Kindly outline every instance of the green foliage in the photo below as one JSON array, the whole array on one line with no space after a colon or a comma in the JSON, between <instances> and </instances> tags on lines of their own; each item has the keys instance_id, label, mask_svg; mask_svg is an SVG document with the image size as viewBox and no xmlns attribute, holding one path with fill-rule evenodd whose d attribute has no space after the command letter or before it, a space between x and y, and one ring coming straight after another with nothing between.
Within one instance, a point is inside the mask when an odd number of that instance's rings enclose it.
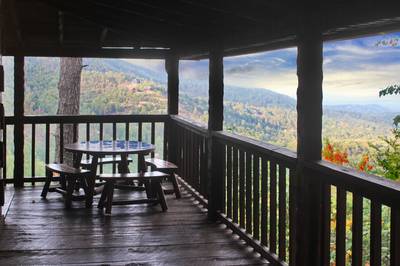
<instances>
[{"instance_id":1,"label":"green foliage","mask_svg":"<svg viewBox=\"0 0 400 266\"><path fill-rule=\"evenodd\" d=\"M386 88L379 91L379 95L380 97L388 95L396 95L400 94L400 86L398 85L391 85L387 87Z\"/></svg>"},{"instance_id":2,"label":"green foliage","mask_svg":"<svg viewBox=\"0 0 400 266\"><path fill-rule=\"evenodd\" d=\"M378 165L382 167L381 174L389 179L395 180L399 180L400 176L400 127L396 126L393 130L393 133L391 137L386 137L382 138L385 144L386 145L380 146L371 144L371 146L376 152L376 160Z\"/></svg>"}]
</instances>

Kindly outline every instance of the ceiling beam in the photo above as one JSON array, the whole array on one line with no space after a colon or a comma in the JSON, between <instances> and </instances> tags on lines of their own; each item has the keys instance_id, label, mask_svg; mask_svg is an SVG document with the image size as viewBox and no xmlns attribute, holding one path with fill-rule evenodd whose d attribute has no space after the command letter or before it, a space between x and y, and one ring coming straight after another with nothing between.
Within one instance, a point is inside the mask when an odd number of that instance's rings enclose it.
<instances>
[{"instance_id":1,"label":"ceiling beam","mask_svg":"<svg viewBox=\"0 0 400 266\"><path fill-rule=\"evenodd\" d=\"M16 41L17 45L22 46L24 45L22 33L17 12L17 10L15 7L15 0L6 0L5 5L5 10L6 10L5 14L8 14L10 17L10 21L12 25L13 29L14 32L16 37Z\"/></svg>"},{"instance_id":2,"label":"ceiling beam","mask_svg":"<svg viewBox=\"0 0 400 266\"><path fill-rule=\"evenodd\" d=\"M58 11L58 23L59 37L59 41L60 45L63 45L64 41L64 16L62 11Z\"/></svg>"},{"instance_id":3,"label":"ceiling beam","mask_svg":"<svg viewBox=\"0 0 400 266\"><path fill-rule=\"evenodd\" d=\"M7 47L4 52L4 56L20 56L43 57L75 57L98 58L126 58L149 59L164 59L168 54L171 50L143 49L105 49L89 47L65 47L54 46L50 47L26 47L22 48L12 47Z\"/></svg>"}]
</instances>

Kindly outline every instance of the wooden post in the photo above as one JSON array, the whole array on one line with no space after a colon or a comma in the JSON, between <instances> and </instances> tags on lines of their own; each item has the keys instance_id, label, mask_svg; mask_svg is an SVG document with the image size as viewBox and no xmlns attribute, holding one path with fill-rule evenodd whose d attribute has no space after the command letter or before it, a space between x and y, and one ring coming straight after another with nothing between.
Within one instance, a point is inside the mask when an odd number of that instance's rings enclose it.
<instances>
[{"instance_id":1,"label":"wooden post","mask_svg":"<svg viewBox=\"0 0 400 266\"><path fill-rule=\"evenodd\" d=\"M212 136L213 131L223 131L223 95L224 91L223 76L223 57L220 49L210 51L209 70L209 108L208 129L210 134L208 144L208 176L209 180L208 197L208 217L212 220L216 220L217 211L222 210L223 184L223 170L224 158L223 146L216 141Z\"/></svg>"},{"instance_id":2,"label":"wooden post","mask_svg":"<svg viewBox=\"0 0 400 266\"><path fill-rule=\"evenodd\" d=\"M165 63L166 70L168 75L168 114L171 115L177 115L178 113L179 95L179 59L176 55L172 55L168 57L167 56Z\"/></svg>"},{"instance_id":3,"label":"wooden post","mask_svg":"<svg viewBox=\"0 0 400 266\"><path fill-rule=\"evenodd\" d=\"M3 217L2 210L2 206L4 206L5 200L5 193L4 189L5 185L3 173L2 168L4 167L5 155L5 147L3 142L2 141L3 137L1 137L0 144L0 224L2 223ZM5 135L4 131L5 127L4 116L4 107L1 99L0 101L0 126L1 136ZM0 61L0 94L3 94L4 90L4 70L2 65Z\"/></svg>"},{"instance_id":4,"label":"wooden post","mask_svg":"<svg viewBox=\"0 0 400 266\"><path fill-rule=\"evenodd\" d=\"M323 265L322 261L321 252L322 241L321 234L322 229L321 196L321 183L316 175L305 167L304 162L306 161L321 160L321 155L322 143L321 139L322 127L322 104L323 56L323 43L318 21L312 15L303 17L304 21L301 23L298 35L297 73L298 77L297 102L297 111L298 115L297 126L297 135L298 143L297 147L298 159L296 186L296 240L295 261L294 265L302 265L306 266L319 265Z\"/></svg>"},{"instance_id":5,"label":"wooden post","mask_svg":"<svg viewBox=\"0 0 400 266\"><path fill-rule=\"evenodd\" d=\"M176 55L171 55L165 59L165 66L168 77L168 113L170 115L178 115L179 109L179 59ZM167 154L168 160L174 163L177 163L177 156L178 152L177 147L177 137L176 128L170 119L170 121L164 128L166 131L165 137L166 135L168 145L167 148Z\"/></svg>"},{"instance_id":6,"label":"wooden post","mask_svg":"<svg viewBox=\"0 0 400 266\"><path fill-rule=\"evenodd\" d=\"M24 112L24 57L20 56L15 56L14 59L14 115L15 119L14 132L14 163L15 161L14 170L14 187L23 187L24 183L24 126L23 122Z\"/></svg>"}]
</instances>

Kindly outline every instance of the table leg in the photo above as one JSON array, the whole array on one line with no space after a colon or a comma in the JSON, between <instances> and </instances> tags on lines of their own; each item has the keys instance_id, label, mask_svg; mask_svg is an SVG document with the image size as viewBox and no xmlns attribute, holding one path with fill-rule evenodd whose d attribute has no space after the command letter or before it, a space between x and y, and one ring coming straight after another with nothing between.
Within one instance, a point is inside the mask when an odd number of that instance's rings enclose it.
<instances>
[{"instance_id":1,"label":"table leg","mask_svg":"<svg viewBox=\"0 0 400 266\"><path fill-rule=\"evenodd\" d=\"M87 185L86 202L86 207L89 208L92 206L94 193L95 185L95 181L97 173L98 160L98 156L93 156L92 159L92 163L90 168L91 174L91 175L87 177L86 181Z\"/></svg>"},{"instance_id":2,"label":"table leg","mask_svg":"<svg viewBox=\"0 0 400 266\"><path fill-rule=\"evenodd\" d=\"M121 161L118 166L118 169L119 173L129 173L128 160L128 155L126 154L121 154Z\"/></svg>"},{"instance_id":3,"label":"table leg","mask_svg":"<svg viewBox=\"0 0 400 266\"><path fill-rule=\"evenodd\" d=\"M78 168L80 167L81 162L83 154L82 152L76 152L73 157L74 157L73 163L73 167Z\"/></svg>"},{"instance_id":4,"label":"table leg","mask_svg":"<svg viewBox=\"0 0 400 266\"><path fill-rule=\"evenodd\" d=\"M145 158L144 154L138 154L138 166L139 172L146 172L147 168L146 170Z\"/></svg>"}]
</instances>

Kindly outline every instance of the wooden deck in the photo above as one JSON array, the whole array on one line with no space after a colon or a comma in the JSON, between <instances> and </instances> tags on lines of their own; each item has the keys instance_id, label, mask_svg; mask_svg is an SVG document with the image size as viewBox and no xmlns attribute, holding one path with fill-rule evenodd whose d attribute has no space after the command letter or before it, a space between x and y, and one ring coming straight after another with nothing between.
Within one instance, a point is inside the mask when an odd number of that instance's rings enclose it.
<instances>
[{"instance_id":1,"label":"wooden deck","mask_svg":"<svg viewBox=\"0 0 400 266\"><path fill-rule=\"evenodd\" d=\"M168 212L162 213L159 206L136 205L132 206L114 206L112 216L107 218L95 207L85 210L83 202L73 202L73 210L65 210L60 194L49 193L47 201L40 198L41 187L20 190L16 190L6 217L6 224L0 227L0 265L25 264L94 264L175 265L260 265L269 263L262 259L227 229L223 225L210 223L207 219L205 211L184 190L182 199L178 200L172 195L167 197L169 208ZM126 192L118 191L116 197L126 197Z\"/></svg>"}]
</instances>

